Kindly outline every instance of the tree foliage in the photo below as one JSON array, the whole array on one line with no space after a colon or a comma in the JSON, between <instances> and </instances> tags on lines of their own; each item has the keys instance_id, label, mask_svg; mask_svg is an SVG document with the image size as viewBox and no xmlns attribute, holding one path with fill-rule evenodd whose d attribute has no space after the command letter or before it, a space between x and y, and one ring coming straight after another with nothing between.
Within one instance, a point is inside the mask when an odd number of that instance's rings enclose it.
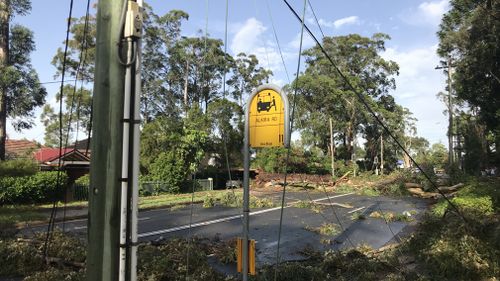
<instances>
[{"instance_id":1,"label":"tree foliage","mask_svg":"<svg viewBox=\"0 0 500 281\"><path fill-rule=\"evenodd\" d=\"M10 23L13 17L19 15L25 15L29 13L31 9L31 1L27 0L18 0L14 1L0 1L0 71L2 74L0 78L0 159L4 161L5 155L5 145L7 118L11 119L14 129L19 130L30 128L34 125L34 118L33 111L37 106L41 106L45 101L46 92L45 88L40 85L38 75L31 65L30 54L35 48L32 31L18 24L11 26Z\"/></svg>"},{"instance_id":2,"label":"tree foliage","mask_svg":"<svg viewBox=\"0 0 500 281\"><path fill-rule=\"evenodd\" d=\"M452 89L458 100L463 101L472 109L469 113L478 125L485 125L485 135L492 134L492 139L488 143L496 149L496 162L500 162L499 156L500 146L500 28L500 1L496 0L450 0L451 8L443 17L438 34L440 41L438 51L439 55L445 59L451 58L452 73Z\"/></svg>"},{"instance_id":3,"label":"tree foliage","mask_svg":"<svg viewBox=\"0 0 500 281\"><path fill-rule=\"evenodd\" d=\"M324 56L318 46L304 51L306 65L306 69L296 82L299 88L298 113L298 127L301 131L304 144L321 148L325 153L329 152L330 141L329 118L333 118L333 123L336 143L340 143L338 151L340 157L346 160L351 160L357 135L363 133L368 142L372 143L379 137L381 130L371 116L368 116L365 109L352 90ZM390 38L384 34L374 34L370 39L356 34L352 34L347 36L327 37L323 40L323 46L355 88L363 94L368 103L388 121L392 121L391 125L396 126L398 112L402 113L403 109L395 103L389 91L395 88L394 75L398 74L398 65L394 62L385 60L378 54L385 49L385 41Z\"/></svg>"}]
</instances>

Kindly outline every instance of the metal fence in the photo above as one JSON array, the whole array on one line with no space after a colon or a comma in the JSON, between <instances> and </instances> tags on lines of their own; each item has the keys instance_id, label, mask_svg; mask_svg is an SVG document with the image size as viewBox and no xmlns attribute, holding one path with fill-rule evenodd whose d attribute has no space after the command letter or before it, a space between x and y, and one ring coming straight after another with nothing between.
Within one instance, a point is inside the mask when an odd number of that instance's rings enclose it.
<instances>
[{"instance_id":1,"label":"metal fence","mask_svg":"<svg viewBox=\"0 0 500 281\"><path fill-rule=\"evenodd\" d=\"M200 190L206 191L209 190L213 190L213 187L214 183L212 178L207 178L209 179L198 179L196 180L200 188Z\"/></svg>"},{"instance_id":2,"label":"metal fence","mask_svg":"<svg viewBox=\"0 0 500 281\"><path fill-rule=\"evenodd\" d=\"M84 201L88 200L89 191L89 187L90 186L86 185L73 184L73 200L78 201Z\"/></svg>"},{"instance_id":3,"label":"metal fence","mask_svg":"<svg viewBox=\"0 0 500 281\"><path fill-rule=\"evenodd\" d=\"M171 190L168 184L164 182L157 182L149 181L147 182L140 182L139 184L140 194L144 196L165 192L169 192ZM89 186L85 185L73 184L73 200L79 201L83 201L88 200L89 190ZM194 187L195 191L206 191L213 190L214 186L214 182L212 178L206 179L197 179ZM188 180L186 184L186 188L185 192L192 192L192 180Z\"/></svg>"}]
</instances>

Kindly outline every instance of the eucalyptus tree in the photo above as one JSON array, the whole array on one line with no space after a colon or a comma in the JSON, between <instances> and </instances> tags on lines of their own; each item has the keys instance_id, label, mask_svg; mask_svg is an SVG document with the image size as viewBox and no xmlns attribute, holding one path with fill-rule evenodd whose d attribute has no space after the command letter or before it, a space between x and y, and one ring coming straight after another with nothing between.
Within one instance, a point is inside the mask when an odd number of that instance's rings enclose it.
<instances>
[{"instance_id":1,"label":"eucalyptus tree","mask_svg":"<svg viewBox=\"0 0 500 281\"><path fill-rule=\"evenodd\" d=\"M231 78L227 81L228 85L232 87L232 98L238 102L241 107L243 107L244 101L251 93L253 89L264 83L268 83L271 75L272 77L272 71L264 69L265 68L259 66L259 62L256 56L253 54L248 55L244 53L239 53L235 59L234 62Z\"/></svg>"},{"instance_id":2,"label":"eucalyptus tree","mask_svg":"<svg viewBox=\"0 0 500 281\"><path fill-rule=\"evenodd\" d=\"M0 80L0 160L5 160L5 144L6 136L7 118L11 119L13 127L18 131L32 127L34 123L34 119L33 109L44 104L46 93L46 89L40 85L38 75L31 65L30 57L30 53L35 50L35 45L33 32L23 26L16 24L11 27L11 22L14 17L28 14L31 9L31 1L27 0L0 0L0 73L2 73Z\"/></svg>"},{"instance_id":3,"label":"eucalyptus tree","mask_svg":"<svg viewBox=\"0 0 500 281\"><path fill-rule=\"evenodd\" d=\"M304 143L316 146L327 152L329 144L329 117L333 118L337 141L341 142L343 150L341 157L345 159L351 159L353 151L353 144L358 134L369 121L369 116L353 91L325 57L319 47L315 46L304 52L306 67L305 71L296 82L300 92L298 103L298 121L296 122L304 137ZM378 100L389 96L389 91L396 88L394 76L398 74L398 66L395 62L384 60L379 53L385 49L385 41L389 39L388 35L378 33L369 38L355 34L335 37L324 37L323 42L324 48L334 60L339 68L358 92L361 92L367 102L376 109Z\"/></svg>"},{"instance_id":4,"label":"eucalyptus tree","mask_svg":"<svg viewBox=\"0 0 500 281\"><path fill-rule=\"evenodd\" d=\"M222 48L223 44L221 40L201 36L199 37L184 37L177 41L170 50L170 54L168 62L170 66L170 70L167 77L174 92L178 93L182 93L182 105L186 111L195 104L206 110L210 101L222 96L221 88L225 71L230 68L233 63L233 58L228 54L224 53Z\"/></svg>"}]
</instances>

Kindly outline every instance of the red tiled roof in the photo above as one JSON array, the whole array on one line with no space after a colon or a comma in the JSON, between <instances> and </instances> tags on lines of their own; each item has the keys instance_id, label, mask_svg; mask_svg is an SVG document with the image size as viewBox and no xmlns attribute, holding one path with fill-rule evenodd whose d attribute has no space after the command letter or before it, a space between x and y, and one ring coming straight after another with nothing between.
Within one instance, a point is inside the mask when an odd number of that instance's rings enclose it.
<instances>
[{"instance_id":1,"label":"red tiled roof","mask_svg":"<svg viewBox=\"0 0 500 281\"><path fill-rule=\"evenodd\" d=\"M21 140L17 140L7 139L6 142L5 146L6 154L10 155L13 157L18 157L29 156L30 152L34 151L41 147L41 145L35 141L30 141L25 139Z\"/></svg>"},{"instance_id":2,"label":"red tiled roof","mask_svg":"<svg viewBox=\"0 0 500 281\"><path fill-rule=\"evenodd\" d=\"M76 159L84 161L88 161L89 159L77 150L73 148L68 148L62 149L62 151L61 152L59 148L42 148L40 149L33 154L35 158L38 162L43 163L51 162L59 158L60 152L61 154L63 159L70 156L71 155L75 153ZM75 158L75 157L71 157L71 158Z\"/></svg>"}]
</instances>

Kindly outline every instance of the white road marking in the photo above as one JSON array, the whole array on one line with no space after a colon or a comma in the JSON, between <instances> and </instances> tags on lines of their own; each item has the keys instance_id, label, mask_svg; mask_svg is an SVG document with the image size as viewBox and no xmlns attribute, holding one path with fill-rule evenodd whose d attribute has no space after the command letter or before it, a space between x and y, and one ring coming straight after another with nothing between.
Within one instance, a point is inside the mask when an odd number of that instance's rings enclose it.
<instances>
[{"instance_id":1,"label":"white road marking","mask_svg":"<svg viewBox=\"0 0 500 281\"><path fill-rule=\"evenodd\" d=\"M350 214L356 212L365 208L363 205L362 207L352 210L346 213Z\"/></svg>"},{"instance_id":2,"label":"white road marking","mask_svg":"<svg viewBox=\"0 0 500 281\"><path fill-rule=\"evenodd\" d=\"M141 217L143 218L138 218L138 221L143 221L151 219L150 217Z\"/></svg>"},{"instance_id":3,"label":"white road marking","mask_svg":"<svg viewBox=\"0 0 500 281\"><path fill-rule=\"evenodd\" d=\"M138 235L138 238L141 238L163 234L175 232L187 229L210 225L222 222L225 222L241 218L244 216L241 214L217 219L205 221L197 223L189 224L171 228L142 233ZM280 207L276 207L274 208L266 209L258 211L252 212L248 215L253 216L282 209ZM355 193L349 193L327 197L312 200L312 202L315 202L351 195ZM291 203L284 207L285 208L291 207L296 203Z\"/></svg>"}]
</instances>

